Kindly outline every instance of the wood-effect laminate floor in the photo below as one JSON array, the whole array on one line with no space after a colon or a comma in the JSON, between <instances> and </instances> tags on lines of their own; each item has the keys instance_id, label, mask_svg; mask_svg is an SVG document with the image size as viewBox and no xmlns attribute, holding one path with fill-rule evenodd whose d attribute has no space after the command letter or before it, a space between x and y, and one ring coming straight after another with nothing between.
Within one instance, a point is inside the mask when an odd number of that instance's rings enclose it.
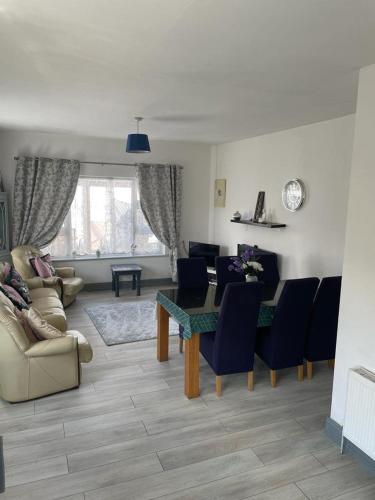
<instances>
[{"instance_id":1,"label":"wood-effect laminate floor","mask_svg":"<svg viewBox=\"0 0 375 500\"><path fill-rule=\"evenodd\" d=\"M0 498L92 500L104 499L145 500L157 499L172 500L224 499L281 500L371 500L375 500L375 478L370 476L348 456L342 455L323 433L325 418L329 415L333 372L325 363L317 364L313 381L297 382L296 370L286 370L278 374L278 387L270 388L268 372L262 363L256 362L254 393L248 393L246 374L223 377L223 395L219 400L215 393L215 376L201 358L201 397L190 401L183 396L183 357L178 351L178 338L171 338L170 361L161 364L157 362L155 340L109 347L105 345L83 308L87 304L153 298L155 289L143 289L141 298L134 297L134 292L124 290L116 300L111 292L85 292L67 311L69 328L81 330L89 338L94 350L94 362L83 366L83 383L79 389L24 403L10 405L0 400L0 435L4 436L7 490Z\"/></svg>"}]
</instances>

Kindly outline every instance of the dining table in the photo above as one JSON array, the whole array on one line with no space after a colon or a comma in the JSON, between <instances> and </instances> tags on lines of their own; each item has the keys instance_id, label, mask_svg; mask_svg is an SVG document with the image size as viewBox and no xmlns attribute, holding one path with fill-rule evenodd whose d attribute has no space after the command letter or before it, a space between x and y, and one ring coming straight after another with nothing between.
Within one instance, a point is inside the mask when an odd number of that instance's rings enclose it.
<instances>
[{"instance_id":1,"label":"dining table","mask_svg":"<svg viewBox=\"0 0 375 500\"><path fill-rule=\"evenodd\" d=\"M225 288L211 284L207 287L196 289L173 288L160 290L156 294L157 310L157 358L159 362L169 361L169 318L172 317L177 323L183 327L182 334L185 342L184 357L184 393L188 399L199 397L200 393L199 374L199 353L200 335L210 332L215 331L219 317L221 301ZM282 290L284 281L265 286L258 318L258 327L266 327L271 325L276 305Z\"/></svg>"}]
</instances>

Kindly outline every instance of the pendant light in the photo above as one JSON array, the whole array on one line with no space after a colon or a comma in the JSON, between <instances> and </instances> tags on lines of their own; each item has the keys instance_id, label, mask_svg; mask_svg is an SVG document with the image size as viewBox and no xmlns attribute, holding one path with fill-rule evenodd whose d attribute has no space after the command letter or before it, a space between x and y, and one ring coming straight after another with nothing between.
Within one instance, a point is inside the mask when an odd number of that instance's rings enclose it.
<instances>
[{"instance_id":1,"label":"pendant light","mask_svg":"<svg viewBox=\"0 0 375 500\"><path fill-rule=\"evenodd\" d=\"M140 117L135 117L137 124L137 133L129 134L127 139L126 152L129 153L147 153L151 151L149 142L147 134L139 134L139 123L144 118Z\"/></svg>"}]
</instances>

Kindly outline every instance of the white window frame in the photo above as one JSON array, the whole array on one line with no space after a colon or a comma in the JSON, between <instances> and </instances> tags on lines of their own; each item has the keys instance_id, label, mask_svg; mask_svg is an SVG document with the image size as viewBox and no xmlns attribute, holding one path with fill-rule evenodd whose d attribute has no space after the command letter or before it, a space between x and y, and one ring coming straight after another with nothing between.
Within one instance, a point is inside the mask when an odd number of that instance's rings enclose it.
<instances>
[{"instance_id":1,"label":"white window frame","mask_svg":"<svg viewBox=\"0 0 375 500\"><path fill-rule=\"evenodd\" d=\"M110 197L111 203L111 210L114 210L114 188L113 181L131 181L132 231L132 242L129 253L105 253L101 254L101 258L109 259L114 258L151 257L166 256L166 247L160 242L162 253L150 253L136 254L137 245L135 244L136 238L136 224L138 203L137 196L137 178L128 176L126 177L112 177L89 175L80 175L78 180L93 180L112 181L111 186L112 196ZM67 252L67 255L51 255L56 260L65 261L73 259L82 260L86 260L97 259L95 253L79 254L74 255L73 252L71 208L69 210L64 222L64 229ZM83 193L83 197L88 216L85 219L86 223L90 225L90 193L89 195L90 184L86 183ZM115 236L115 226L111 223L111 233L110 238L114 244ZM86 237L90 237L90 226L84 233ZM89 241L85 241L84 248L90 248ZM49 251L49 246L43 250ZM112 244L110 248L115 248Z\"/></svg>"}]
</instances>

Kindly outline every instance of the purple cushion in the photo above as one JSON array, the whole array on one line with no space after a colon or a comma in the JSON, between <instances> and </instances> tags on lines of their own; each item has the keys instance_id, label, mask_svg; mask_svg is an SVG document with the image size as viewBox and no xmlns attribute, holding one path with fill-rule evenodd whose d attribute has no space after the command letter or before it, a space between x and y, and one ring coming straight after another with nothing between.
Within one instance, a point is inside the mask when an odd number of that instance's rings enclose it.
<instances>
[{"instance_id":1,"label":"purple cushion","mask_svg":"<svg viewBox=\"0 0 375 500\"><path fill-rule=\"evenodd\" d=\"M37 276L41 277L42 278L48 278L53 276L51 261L49 254L46 255L41 257L37 256L30 259L30 263L34 270Z\"/></svg>"},{"instance_id":2,"label":"purple cushion","mask_svg":"<svg viewBox=\"0 0 375 500\"><path fill-rule=\"evenodd\" d=\"M18 292L12 287L6 284L2 284L1 286L0 284L0 291L4 293L5 296L9 298L14 305L20 310L25 309L29 309L28 305Z\"/></svg>"},{"instance_id":3,"label":"purple cushion","mask_svg":"<svg viewBox=\"0 0 375 500\"><path fill-rule=\"evenodd\" d=\"M46 254L40 258L49 266L52 276L56 276L56 271L52 263L52 259L50 254Z\"/></svg>"},{"instance_id":4,"label":"purple cushion","mask_svg":"<svg viewBox=\"0 0 375 500\"><path fill-rule=\"evenodd\" d=\"M4 283L10 286L16 290L21 296L28 305L32 302L29 292L29 289L27 285L24 281L19 273L15 270L14 266L13 266L6 262L3 267Z\"/></svg>"}]
</instances>

